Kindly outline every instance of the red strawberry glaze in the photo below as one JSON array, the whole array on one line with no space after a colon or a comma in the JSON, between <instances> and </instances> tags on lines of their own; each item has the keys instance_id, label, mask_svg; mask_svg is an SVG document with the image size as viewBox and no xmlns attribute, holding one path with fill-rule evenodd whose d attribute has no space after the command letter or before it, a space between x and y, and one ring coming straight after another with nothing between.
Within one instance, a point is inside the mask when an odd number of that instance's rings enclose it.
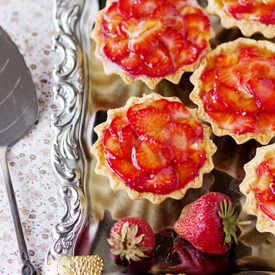
<instances>
[{"instance_id":1,"label":"red strawberry glaze","mask_svg":"<svg viewBox=\"0 0 275 275\"><path fill-rule=\"evenodd\" d=\"M221 2L226 12L234 17L239 20L244 19L250 21L259 22L264 24L268 26L269 25L275 24L275 7L273 3L268 3L264 1L260 3L253 0L243 1L245 0L221 0Z\"/></svg>"},{"instance_id":2,"label":"red strawberry glaze","mask_svg":"<svg viewBox=\"0 0 275 275\"><path fill-rule=\"evenodd\" d=\"M184 188L187 184L198 176L198 171L204 164L207 158L204 149L202 148L203 134L203 128L191 115L185 106L180 102L171 102L165 99L161 99L132 105L127 112L116 117L112 120L109 127L105 132L101 141L107 157L107 162L109 166L115 174L124 180L127 186L139 192L151 192L157 194L168 194L178 189Z\"/></svg>"},{"instance_id":3,"label":"red strawberry glaze","mask_svg":"<svg viewBox=\"0 0 275 275\"><path fill-rule=\"evenodd\" d=\"M233 133L239 135L249 133L263 133L267 130L273 130L275 127L275 110L274 106L275 100L275 65L274 61L275 55L271 51L241 44L237 48L232 55L222 52L214 58L212 64L205 69L201 76L203 89L200 95L203 102L206 115L210 120L215 122L220 128L228 130Z\"/></svg>"},{"instance_id":4,"label":"red strawberry glaze","mask_svg":"<svg viewBox=\"0 0 275 275\"><path fill-rule=\"evenodd\" d=\"M275 156L274 156L263 162L258 166L257 171L258 180L255 185L256 192L257 196L257 201L261 209L267 216L273 220L275 220L275 165Z\"/></svg>"},{"instance_id":5,"label":"red strawberry glaze","mask_svg":"<svg viewBox=\"0 0 275 275\"><path fill-rule=\"evenodd\" d=\"M99 32L100 50L106 59L116 64L121 69L126 72L132 77L146 76L151 78L154 77L163 77L175 73L180 67L191 64L197 61L201 53L209 46L210 32L210 22L208 17L196 3L193 6L184 1L150 0L117 0L108 7L103 15L102 26Z\"/></svg>"}]
</instances>

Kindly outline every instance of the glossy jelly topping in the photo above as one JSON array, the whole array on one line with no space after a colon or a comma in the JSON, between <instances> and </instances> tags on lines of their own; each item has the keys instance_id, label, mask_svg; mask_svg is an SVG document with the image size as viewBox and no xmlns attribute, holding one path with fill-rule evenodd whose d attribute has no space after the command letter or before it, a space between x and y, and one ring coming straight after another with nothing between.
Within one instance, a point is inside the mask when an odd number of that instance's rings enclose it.
<instances>
[{"instance_id":1,"label":"glossy jelly topping","mask_svg":"<svg viewBox=\"0 0 275 275\"><path fill-rule=\"evenodd\" d=\"M270 25L275 24L275 2L272 0L263 1L249 0L220 0L221 5L223 5L224 10L235 18L239 20L245 19L245 20L263 23L263 24L268 25Z\"/></svg>"},{"instance_id":2,"label":"glossy jelly topping","mask_svg":"<svg viewBox=\"0 0 275 275\"><path fill-rule=\"evenodd\" d=\"M257 170L258 181L255 184L255 189L257 194L257 198L258 204L263 212L270 218L275 221L275 181L274 183L275 177L275 156L270 157L268 160L261 163L260 164Z\"/></svg>"},{"instance_id":3,"label":"glossy jelly topping","mask_svg":"<svg viewBox=\"0 0 275 275\"><path fill-rule=\"evenodd\" d=\"M265 131L275 131L275 53L265 49L261 49L255 46L248 46L241 44L234 51L222 52L214 58L214 61L206 68L201 76L202 86L202 91L200 96L203 101L206 115L220 127L236 134L255 133L265 133Z\"/></svg>"},{"instance_id":4,"label":"glossy jelly topping","mask_svg":"<svg viewBox=\"0 0 275 275\"><path fill-rule=\"evenodd\" d=\"M163 0L118 0L110 5L106 10L103 16L99 38L102 54L110 61L116 64L121 69L134 77L142 76L153 77L162 77L173 73L180 67L194 63L209 44L210 32L210 23L209 19L195 1L191 0L171 0L167 1Z\"/></svg>"},{"instance_id":5,"label":"glossy jelly topping","mask_svg":"<svg viewBox=\"0 0 275 275\"><path fill-rule=\"evenodd\" d=\"M204 164L206 160L206 154L202 147L203 135L203 128L191 115L185 106L179 102L171 102L165 99L161 99L132 105L127 112L114 118L111 122L109 127L105 132L101 141L105 151L108 164L115 174L124 180L127 186L139 192L151 192L157 194L167 194L184 187L198 176L198 171Z\"/></svg>"}]
</instances>

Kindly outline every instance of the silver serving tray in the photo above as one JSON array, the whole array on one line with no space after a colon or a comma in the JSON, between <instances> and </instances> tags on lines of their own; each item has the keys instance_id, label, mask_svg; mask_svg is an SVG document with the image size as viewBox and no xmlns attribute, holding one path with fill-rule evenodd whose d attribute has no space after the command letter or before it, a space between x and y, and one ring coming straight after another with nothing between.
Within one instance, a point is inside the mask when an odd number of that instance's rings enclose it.
<instances>
[{"instance_id":1,"label":"silver serving tray","mask_svg":"<svg viewBox=\"0 0 275 275\"><path fill-rule=\"evenodd\" d=\"M94 174L95 160L89 149L97 138L93 131L93 127L106 119L106 110L123 106L130 96L139 96L152 92L145 84L138 82L128 86L123 83L119 76L105 76L101 62L93 57L95 43L88 38L94 23L94 17L97 11L105 6L105 2L100 0L54 0L53 18L56 33L52 41L53 49L58 55L61 61L54 66L53 75L54 80L53 91L54 99L59 106L58 111L51 116L52 127L55 131L51 151L51 165L59 183L58 194L64 209L64 214L52 230L53 240L46 255L45 264L51 258L55 259L62 255L68 256L98 254L104 258L105 265L103 274L126 274L130 272L124 267L115 265L107 241L111 227L116 220L128 216L140 216L148 221L156 233L157 244L155 249L153 262L150 274L176 274L180 273L195 274L275 274L275 237L269 233L258 233L255 228L255 224L241 229L239 245L233 247L224 262L224 257L220 261L225 265L206 272L209 263L215 266L220 257L204 259L205 271L201 270L203 264L193 258L191 270L183 263L181 263L177 253L171 250L176 237L172 229L174 223L178 218L183 206L210 191L220 191L230 196L234 202L239 202L240 217L256 221L254 217L246 215L240 211L243 197L239 191L238 186L244 176L243 165L253 157L258 143L252 140L243 145L238 145L229 137L212 137L219 149L214 157L215 168L212 173L204 177L204 184L202 188L188 191L184 199L177 201L169 199L159 205L154 205L147 200L133 201L128 198L125 191L115 192L111 190L107 178ZM189 80L190 73L185 73L177 86L167 81L162 81L154 91L166 96L178 96L188 107L195 107L188 97L193 87ZM238 30L224 30L217 18L211 18L217 36L212 42L213 48L220 43L233 40L242 35ZM254 39L265 39L258 35Z\"/></svg>"}]
</instances>

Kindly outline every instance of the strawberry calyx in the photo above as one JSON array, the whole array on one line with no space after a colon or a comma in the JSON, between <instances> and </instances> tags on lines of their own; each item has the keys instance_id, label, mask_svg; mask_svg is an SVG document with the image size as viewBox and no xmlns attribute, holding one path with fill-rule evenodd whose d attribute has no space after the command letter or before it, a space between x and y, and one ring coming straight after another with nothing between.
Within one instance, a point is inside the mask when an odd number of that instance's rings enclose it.
<instances>
[{"instance_id":1,"label":"strawberry calyx","mask_svg":"<svg viewBox=\"0 0 275 275\"><path fill-rule=\"evenodd\" d=\"M231 245L231 244L234 238L235 243L238 244L238 239L236 234L237 230L237 225L246 225L251 223L251 221L249 221L237 222L238 216L239 216L237 211L235 211L236 205L237 204L232 205L234 204L230 201L228 203L226 199L222 202L220 202L220 207L221 211L218 212L219 217L222 219L223 229L225 234L224 243L225 244Z\"/></svg>"},{"instance_id":2,"label":"strawberry calyx","mask_svg":"<svg viewBox=\"0 0 275 275\"><path fill-rule=\"evenodd\" d=\"M113 236L113 238L109 239L107 239L108 243L112 246L111 252L115 255L120 255L121 259L126 258L130 263L130 260L137 261L141 261L141 258L148 257L148 256L144 254L144 251L147 251L153 249L149 246L139 246L145 234L141 234L137 236L138 230L138 225L134 224L129 225L128 221L123 224L121 231L121 235L116 232L112 232Z\"/></svg>"}]
</instances>

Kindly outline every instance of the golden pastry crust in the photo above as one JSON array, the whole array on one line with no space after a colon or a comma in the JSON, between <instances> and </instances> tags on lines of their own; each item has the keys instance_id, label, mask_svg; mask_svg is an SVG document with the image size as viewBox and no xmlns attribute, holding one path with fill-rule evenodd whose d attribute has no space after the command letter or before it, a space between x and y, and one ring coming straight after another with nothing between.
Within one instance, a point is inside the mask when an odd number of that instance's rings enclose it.
<instances>
[{"instance_id":1,"label":"golden pastry crust","mask_svg":"<svg viewBox=\"0 0 275 275\"><path fill-rule=\"evenodd\" d=\"M102 23L104 14L109 6L117 0L107 0L106 7L98 12L95 16L95 26L90 35L91 38L96 41L96 45L95 56L96 57L102 60L105 73L108 74L117 74L121 76L125 83L129 85L139 80L140 80L147 84L150 89L155 89L157 85L161 80L166 79L175 84L178 84L184 72L192 72L197 69L199 65L201 60L207 53L211 51L211 47L210 43L207 43L207 48L203 50L200 54L198 58L194 63L180 67L175 73L169 74L163 77L150 77L144 76L132 77L120 67L114 63L112 63L108 60L106 58L102 52L101 47L103 42L100 40L101 28ZM214 30L210 26L209 36L209 40L215 36ZM193 6L202 10L202 9L198 4L194 2ZM112 68L110 70L110 63ZM203 10L204 14L206 12Z\"/></svg>"},{"instance_id":2,"label":"golden pastry crust","mask_svg":"<svg viewBox=\"0 0 275 275\"><path fill-rule=\"evenodd\" d=\"M257 172L256 174L257 168L262 162L266 161L275 154L275 144L270 144L272 145L265 146L257 149L256 155L249 163L245 164L244 168L246 173L246 175L244 179L240 185L240 190L246 197L245 203L242 208L244 213L253 215L257 216L256 227L259 232L270 232L275 234L275 222L265 215L258 204L256 191L254 186L258 179Z\"/></svg>"},{"instance_id":3,"label":"golden pastry crust","mask_svg":"<svg viewBox=\"0 0 275 275\"><path fill-rule=\"evenodd\" d=\"M212 67L215 57L223 53L229 54L234 52L236 48L240 45L255 46L261 49L265 49L271 51L275 53L275 47L274 43L268 41L262 40L257 41L252 39L246 38L239 38L234 41L226 43L220 44L216 49L211 52L202 60L199 68L194 72L190 78L190 82L194 84L194 88L190 95L191 100L198 105L198 114L199 118L211 124L213 132L216 136L222 136L229 135L235 140L237 144L242 144L246 142L251 139L254 139L260 143L264 145L268 144L273 137L275 136L275 132L267 130L260 133L256 133L248 132L244 134L238 134L234 133L229 130L220 127L207 116L207 112L204 107L204 104L200 96L203 86L201 79L202 74L207 67Z\"/></svg>"},{"instance_id":4,"label":"golden pastry crust","mask_svg":"<svg viewBox=\"0 0 275 275\"><path fill-rule=\"evenodd\" d=\"M145 198L149 200L155 204L159 204L167 198L172 198L177 200L182 199L189 188L201 188L203 181L203 174L208 173L214 168L212 160L212 156L216 151L216 146L209 138L211 131L210 127L202 124L204 130L203 135L202 147L207 155L207 159L202 167L198 171L199 175L192 181L187 184L183 189L177 190L165 195L157 194L150 192L138 192L128 187L125 183L125 181L112 172L107 163L105 155L103 146L101 142L101 138L103 134L109 127L111 120L117 116L122 114L126 112L132 105L149 101L157 100L162 98L166 99L170 101L175 101L182 102L176 97L163 97L155 93L151 93L153 94L145 95L141 98L135 97L130 97L125 106L121 108L110 110L108 110L108 114L107 121L95 127L94 129L98 136L97 142L92 146L91 151L95 156L97 160L95 171L98 174L107 176L109 178L111 187L114 190L126 190L129 196L133 200L137 200ZM194 118L197 119L196 113L196 109L188 109Z\"/></svg>"},{"instance_id":5,"label":"golden pastry crust","mask_svg":"<svg viewBox=\"0 0 275 275\"><path fill-rule=\"evenodd\" d=\"M275 37L275 25L269 24L271 25L267 25L260 22L251 21L243 19L238 20L225 11L223 7L219 4L217 0L209 0L208 3L206 10L211 14L219 16L221 20L221 24L224 28L228 29L236 27L238 27L244 36L249 37L256 33L260 33L262 34L267 38L271 38Z\"/></svg>"}]
</instances>

